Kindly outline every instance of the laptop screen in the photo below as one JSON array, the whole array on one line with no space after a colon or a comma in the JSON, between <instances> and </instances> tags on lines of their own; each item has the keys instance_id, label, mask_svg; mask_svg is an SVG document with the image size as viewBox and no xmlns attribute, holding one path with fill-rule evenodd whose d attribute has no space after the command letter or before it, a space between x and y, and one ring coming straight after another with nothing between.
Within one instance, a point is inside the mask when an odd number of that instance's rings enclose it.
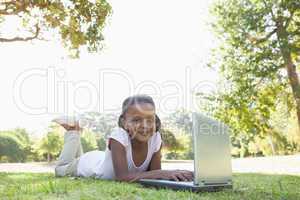
<instances>
[{"instance_id":1,"label":"laptop screen","mask_svg":"<svg viewBox=\"0 0 300 200\"><path fill-rule=\"evenodd\" d=\"M194 151L194 164L195 178L194 182L199 185L206 184L217 184L231 182L232 178L231 156L230 149L229 129L226 125L216 120L210 118L198 113L193 113L192 119L193 121L193 129Z\"/></svg>"}]
</instances>

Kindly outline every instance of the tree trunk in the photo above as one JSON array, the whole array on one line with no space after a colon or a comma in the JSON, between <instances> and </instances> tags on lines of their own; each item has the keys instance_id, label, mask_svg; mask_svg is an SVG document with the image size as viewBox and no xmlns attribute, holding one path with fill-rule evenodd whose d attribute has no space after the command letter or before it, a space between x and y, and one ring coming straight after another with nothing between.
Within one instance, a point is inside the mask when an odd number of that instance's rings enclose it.
<instances>
[{"instance_id":1,"label":"tree trunk","mask_svg":"<svg viewBox=\"0 0 300 200\"><path fill-rule=\"evenodd\" d=\"M50 153L47 153L47 161L49 164L50 160Z\"/></svg>"},{"instance_id":2,"label":"tree trunk","mask_svg":"<svg viewBox=\"0 0 300 200\"><path fill-rule=\"evenodd\" d=\"M272 139L272 136L270 135L269 134L268 139L269 143L271 147L272 152L272 156L276 155L275 147L274 143Z\"/></svg>"},{"instance_id":3,"label":"tree trunk","mask_svg":"<svg viewBox=\"0 0 300 200\"><path fill-rule=\"evenodd\" d=\"M277 36L279 40L281 53L283 58L289 81L290 84L292 89L293 96L295 100L297 117L298 123L298 130L300 130L300 87L299 78L297 73L295 64L293 62L291 54L290 46L288 40L288 34L283 25L281 21L278 21L277 26ZM300 131L297 132L300 134Z\"/></svg>"},{"instance_id":4,"label":"tree trunk","mask_svg":"<svg viewBox=\"0 0 300 200\"><path fill-rule=\"evenodd\" d=\"M296 67L293 63L290 55L288 59L288 64L286 65L288 77L290 82L290 84L292 88L293 94L295 101L296 105L296 109L298 122L298 127L300 131L300 87L298 75L296 71Z\"/></svg>"}]
</instances>

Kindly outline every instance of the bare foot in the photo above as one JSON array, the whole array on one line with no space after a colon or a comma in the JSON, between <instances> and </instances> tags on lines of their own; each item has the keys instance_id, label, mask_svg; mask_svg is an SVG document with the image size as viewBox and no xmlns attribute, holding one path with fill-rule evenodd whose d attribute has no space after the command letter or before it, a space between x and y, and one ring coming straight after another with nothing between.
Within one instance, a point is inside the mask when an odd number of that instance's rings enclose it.
<instances>
[{"instance_id":1,"label":"bare foot","mask_svg":"<svg viewBox=\"0 0 300 200\"><path fill-rule=\"evenodd\" d=\"M82 128L78 125L80 124L76 123L75 126L71 126L67 124L59 124L66 129L68 131L75 130L80 132L81 130L82 132Z\"/></svg>"},{"instance_id":2,"label":"bare foot","mask_svg":"<svg viewBox=\"0 0 300 200\"><path fill-rule=\"evenodd\" d=\"M54 119L51 121L55 122L63 127L68 131L74 130L80 132L82 131L82 127L79 124L79 119L74 118L76 117L63 116L62 117Z\"/></svg>"}]
</instances>

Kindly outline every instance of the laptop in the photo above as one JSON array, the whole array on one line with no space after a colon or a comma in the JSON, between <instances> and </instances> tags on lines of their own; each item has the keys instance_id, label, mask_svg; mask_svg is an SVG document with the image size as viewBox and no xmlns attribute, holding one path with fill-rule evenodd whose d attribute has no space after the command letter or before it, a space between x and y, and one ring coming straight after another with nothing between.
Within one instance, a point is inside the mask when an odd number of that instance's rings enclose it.
<instances>
[{"instance_id":1,"label":"laptop","mask_svg":"<svg viewBox=\"0 0 300 200\"><path fill-rule=\"evenodd\" d=\"M232 188L232 174L231 157L229 133L229 128L224 124L216 120L210 118L199 113L193 112L192 115L192 125L194 160L194 180L190 182L166 180L148 179L143 179L139 180L139 183L145 186L160 188L168 188L176 190L188 190L196 192L207 191L217 191L226 188Z\"/></svg>"}]
</instances>

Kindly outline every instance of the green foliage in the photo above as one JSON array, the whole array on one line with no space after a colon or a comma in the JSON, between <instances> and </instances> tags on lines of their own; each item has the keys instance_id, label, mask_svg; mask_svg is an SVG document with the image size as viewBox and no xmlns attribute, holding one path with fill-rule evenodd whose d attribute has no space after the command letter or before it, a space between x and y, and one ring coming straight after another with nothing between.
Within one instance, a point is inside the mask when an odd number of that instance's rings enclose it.
<instances>
[{"instance_id":1,"label":"green foliage","mask_svg":"<svg viewBox=\"0 0 300 200\"><path fill-rule=\"evenodd\" d=\"M234 139L233 146L244 149L240 153L244 155L250 154L246 145L254 143L254 137L258 136L264 140L267 138L273 138L270 145L275 142L273 153L280 153L283 146L287 145L283 129L278 130L278 124L274 123L274 114L278 115L280 107L286 116L281 119L279 126L285 126L292 111L296 109L296 106L290 85L288 73L286 71L288 55L293 55L292 61L295 65L299 65L299 45L300 39L299 34L296 34L300 26L300 5L298 1L260 0L255 1L251 0L227 0L223 1L217 1L212 7L211 12L215 18L211 25L217 36L220 40L220 46L212 52L214 55L210 65L218 68L222 77L218 91L212 95L201 96L210 103L205 110L213 116L223 121L230 126L233 131L232 139ZM251 153L257 152L252 144L251 149ZM269 150L263 152L270 154ZM267 146L267 142L264 142L264 146ZM288 54L284 53L288 50Z\"/></svg>"},{"instance_id":2,"label":"green foliage","mask_svg":"<svg viewBox=\"0 0 300 200\"><path fill-rule=\"evenodd\" d=\"M89 151L96 150L97 148L97 144L96 139L94 133L86 130L84 130L81 135L81 143L83 150L83 152L87 152Z\"/></svg>"},{"instance_id":3,"label":"green foliage","mask_svg":"<svg viewBox=\"0 0 300 200\"><path fill-rule=\"evenodd\" d=\"M181 154L179 158L177 159L186 160L193 160L194 158L193 139L192 134L189 135L185 134L187 135L182 135L177 137L178 141L182 144L183 148L181 151Z\"/></svg>"},{"instance_id":4,"label":"green foliage","mask_svg":"<svg viewBox=\"0 0 300 200\"><path fill-rule=\"evenodd\" d=\"M183 159L181 160L190 159L188 160L193 159L193 152L192 129L192 124L191 113L186 110L183 109L177 110L162 120L163 121L163 125L162 134L166 131L171 133L172 134L167 133L166 135L162 135L164 143L166 139L168 145L173 145L175 149L170 148L165 150L165 157L168 159ZM173 142L171 141L174 140Z\"/></svg>"},{"instance_id":5,"label":"green foliage","mask_svg":"<svg viewBox=\"0 0 300 200\"><path fill-rule=\"evenodd\" d=\"M176 129L185 134L191 134L192 128L192 126L191 113L183 109L181 109L172 113L162 121L164 121L163 127L164 126L170 129Z\"/></svg>"},{"instance_id":6,"label":"green foliage","mask_svg":"<svg viewBox=\"0 0 300 200\"><path fill-rule=\"evenodd\" d=\"M106 141L104 137L101 137L96 139L98 150L103 151L105 151L106 147Z\"/></svg>"},{"instance_id":7,"label":"green foliage","mask_svg":"<svg viewBox=\"0 0 300 200\"><path fill-rule=\"evenodd\" d=\"M171 131L163 129L160 131L163 142L163 148L168 149L170 151L176 151L182 148L182 146L176 138L174 134Z\"/></svg>"},{"instance_id":8,"label":"green foliage","mask_svg":"<svg viewBox=\"0 0 300 200\"><path fill-rule=\"evenodd\" d=\"M163 147L162 151L163 155L166 159L192 159L193 157L192 153L191 136L189 135L184 134L176 136L170 130L166 129L162 129L160 132L162 137L163 143Z\"/></svg>"},{"instance_id":9,"label":"green foliage","mask_svg":"<svg viewBox=\"0 0 300 200\"><path fill-rule=\"evenodd\" d=\"M82 134L85 136L81 138L82 145L84 150L93 150L97 149L101 151L104 151L106 147L106 139L109 134L113 131L113 128L117 127L117 116L113 114L108 114L96 112L87 112L82 115L86 118L89 119L92 123L88 130L86 130L87 134Z\"/></svg>"},{"instance_id":10,"label":"green foliage","mask_svg":"<svg viewBox=\"0 0 300 200\"><path fill-rule=\"evenodd\" d=\"M299 133L298 135L299 130L297 126L297 119L293 118L291 118L289 123L285 131L286 131L287 139L289 144L290 144L289 148L290 147L289 151L292 152L300 152L300 138Z\"/></svg>"},{"instance_id":11,"label":"green foliage","mask_svg":"<svg viewBox=\"0 0 300 200\"><path fill-rule=\"evenodd\" d=\"M118 118L116 115L112 114L108 114L96 112L87 112L82 115L93 122L93 124L91 127L91 131L93 131L96 135L98 137L105 137L109 135L112 132L113 128L117 127L117 122Z\"/></svg>"},{"instance_id":12,"label":"green foliage","mask_svg":"<svg viewBox=\"0 0 300 200\"><path fill-rule=\"evenodd\" d=\"M2 135L1 133L0 138L0 159L4 157L5 156L8 162L24 162L25 160L25 155L23 151L22 150L22 146L18 141L16 138L6 135Z\"/></svg>"},{"instance_id":13,"label":"green foliage","mask_svg":"<svg viewBox=\"0 0 300 200\"><path fill-rule=\"evenodd\" d=\"M27 158L29 156L32 154L31 142L29 138L29 136L25 129L21 129L19 128L9 131L1 131L0 134L0 162L2 156L2 160L5 156L6 161L11 162L24 162Z\"/></svg>"},{"instance_id":14,"label":"green foliage","mask_svg":"<svg viewBox=\"0 0 300 200\"><path fill-rule=\"evenodd\" d=\"M63 139L61 135L60 133L59 135L59 127L55 125L50 125L49 130L49 131L42 139L38 145L37 150L40 155L44 155L47 157L47 161L49 162L53 159L57 157L62 149L63 145Z\"/></svg>"},{"instance_id":15,"label":"green foliage","mask_svg":"<svg viewBox=\"0 0 300 200\"><path fill-rule=\"evenodd\" d=\"M31 31L34 36L25 38L16 37L11 40L0 40L2 42L25 41L33 39L38 39L44 36L46 32L53 32L59 35L63 43L70 51L73 56L78 56L80 47L85 45L89 51L97 51L102 48L103 34L102 34L106 19L112 13L110 4L105 0L96 0L92 2L88 0L71 0L63 1L59 0L55 1L45 0L34 0L32 1L9 1L8 3L0 2L0 22L12 16L14 16L22 21L21 25L24 30L35 29ZM0 28L0 33L2 32Z\"/></svg>"}]
</instances>

